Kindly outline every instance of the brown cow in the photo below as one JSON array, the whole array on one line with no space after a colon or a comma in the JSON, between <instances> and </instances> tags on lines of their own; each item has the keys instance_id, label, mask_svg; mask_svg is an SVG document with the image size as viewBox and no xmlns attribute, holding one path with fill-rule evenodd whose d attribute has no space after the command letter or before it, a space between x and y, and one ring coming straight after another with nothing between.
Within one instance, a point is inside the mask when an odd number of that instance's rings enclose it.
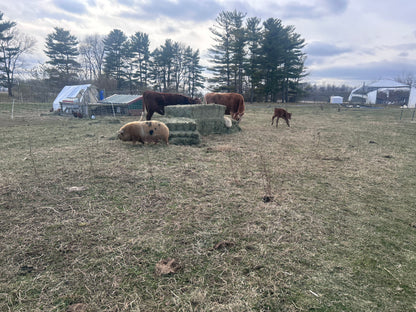
<instances>
[{"instance_id":1,"label":"brown cow","mask_svg":"<svg viewBox=\"0 0 416 312\"><path fill-rule=\"evenodd\" d=\"M164 112L164 107L168 105L189 104L201 104L201 100L197 98L193 98L178 94L164 93L157 92L151 91L145 91L143 94L143 109L144 109L142 117L146 114L146 120L150 120L155 112L160 113L158 114L164 115L165 111Z\"/></svg>"},{"instance_id":2,"label":"brown cow","mask_svg":"<svg viewBox=\"0 0 416 312\"><path fill-rule=\"evenodd\" d=\"M207 93L204 99L207 104L215 103L216 104L220 104L226 106L225 114L231 115L231 118L237 121L240 121L243 115L245 110L244 99L241 94L233 93Z\"/></svg>"},{"instance_id":3,"label":"brown cow","mask_svg":"<svg viewBox=\"0 0 416 312\"><path fill-rule=\"evenodd\" d=\"M283 118L286 122L289 127L290 127L289 121L291 118L291 113L288 113L285 109L279 108L275 108L273 117L272 118L272 122L271 124L273 125L274 118L276 118L277 116L276 123L276 129L278 126L278 122L279 118Z\"/></svg>"}]
</instances>

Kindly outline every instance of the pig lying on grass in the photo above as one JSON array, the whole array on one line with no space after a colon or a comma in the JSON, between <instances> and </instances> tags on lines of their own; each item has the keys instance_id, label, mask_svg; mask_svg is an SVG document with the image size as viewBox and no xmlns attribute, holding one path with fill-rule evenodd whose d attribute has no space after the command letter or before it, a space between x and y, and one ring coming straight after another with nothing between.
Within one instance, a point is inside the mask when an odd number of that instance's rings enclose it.
<instances>
[{"instance_id":1,"label":"pig lying on grass","mask_svg":"<svg viewBox=\"0 0 416 312\"><path fill-rule=\"evenodd\" d=\"M146 143L157 142L162 141L168 144L169 130L167 126L162 122L154 120L149 121L138 121L130 122L121 127L118 133L118 138L123 141L132 141L134 145L137 141L142 143Z\"/></svg>"}]
</instances>

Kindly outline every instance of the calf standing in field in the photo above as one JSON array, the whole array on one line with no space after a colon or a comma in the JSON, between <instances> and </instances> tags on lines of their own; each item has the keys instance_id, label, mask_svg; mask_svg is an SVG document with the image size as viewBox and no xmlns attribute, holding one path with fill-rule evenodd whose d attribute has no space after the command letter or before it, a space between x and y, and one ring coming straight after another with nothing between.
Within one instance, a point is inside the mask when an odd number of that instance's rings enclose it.
<instances>
[{"instance_id":1,"label":"calf standing in field","mask_svg":"<svg viewBox=\"0 0 416 312\"><path fill-rule=\"evenodd\" d=\"M273 117L272 118L272 123L271 123L273 126L274 118L276 118L277 116L276 123L276 129L278 126L278 122L279 118L283 118L286 122L289 127L290 127L289 121L291 118L291 113L288 113L285 109L279 108L275 108Z\"/></svg>"}]
</instances>

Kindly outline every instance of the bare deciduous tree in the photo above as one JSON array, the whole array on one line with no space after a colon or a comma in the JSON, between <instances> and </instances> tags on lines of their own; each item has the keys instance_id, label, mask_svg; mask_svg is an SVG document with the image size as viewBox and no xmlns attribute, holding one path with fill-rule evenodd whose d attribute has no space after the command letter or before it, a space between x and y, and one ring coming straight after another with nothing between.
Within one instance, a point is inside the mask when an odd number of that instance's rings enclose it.
<instances>
[{"instance_id":1,"label":"bare deciduous tree","mask_svg":"<svg viewBox=\"0 0 416 312\"><path fill-rule=\"evenodd\" d=\"M82 61L82 64L86 73L86 78L92 81L98 79L102 73L102 69L104 60L104 46L103 39L105 38L97 34L89 36L87 36L80 44L79 50Z\"/></svg>"}]
</instances>

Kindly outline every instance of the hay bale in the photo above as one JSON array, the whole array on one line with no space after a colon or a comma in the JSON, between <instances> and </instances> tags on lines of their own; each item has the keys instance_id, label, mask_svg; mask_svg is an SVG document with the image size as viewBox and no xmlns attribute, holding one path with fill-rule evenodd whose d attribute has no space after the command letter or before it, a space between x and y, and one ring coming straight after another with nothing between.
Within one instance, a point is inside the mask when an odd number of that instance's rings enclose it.
<instances>
[{"instance_id":1,"label":"hay bale","mask_svg":"<svg viewBox=\"0 0 416 312\"><path fill-rule=\"evenodd\" d=\"M195 120L194 119L186 118L163 118L159 119L164 122L168 127L170 131L193 131L197 130L197 124Z\"/></svg>"},{"instance_id":2,"label":"hay bale","mask_svg":"<svg viewBox=\"0 0 416 312\"><path fill-rule=\"evenodd\" d=\"M196 120L196 129L203 135L232 133L242 130L234 120L231 127L227 127L224 120L225 106L217 104L197 104L195 105L185 105L165 106L165 112L167 117L176 119L179 118L184 118Z\"/></svg>"},{"instance_id":3,"label":"hay bale","mask_svg":"<svg viewBox=\"0 0 416 312\"><path fill-rule=\"evenodd\" d=\"M210 118L218 119L223 117L225 112L225 106L216 104L197 104L193 105L185 105L165 106L165 113L167 117L179 117L197 119L205 119Z\"/></svg>"},{"instance_id":4,"label":"hay bale","mask_svg":"<svg viewBox=\"0 0 416 312\"><path fill-rule=\"evenodd\" d=\"M197 128L197 124L194 119L186 118L179 118L175 117L169 118L163 117L165 118L160 118L160 121L163 121L169 129L169 143L177 145L196 145L200 144L201 140L201 136Z\"/></svg>"},{"instance_id":5,"label":"hay bale","mask_svg":"<svg viewBox=\"0 0 416 312\"><path fill-rule=\"evenodd\" d=\"M200 144L201 140L200 132L196 131L172 131L174 132L170 132L169 140L170 144L181 145L196 145Z\"/></svg>"},{"instance_id":6,"label":"hay bale","mask_svg":"<svg viewBox=\"0 0 416 312\"><path fill-rule=\"evenodd\" d=\"M170 134L169 141L171 144L184 145L196 145L201 143L201 135L233 133L241 130L237 122L233 120L231 127L227 126L224 118L225 110L225 106L216 104L198 104L194 105L185 105L165 106L165 117L159 118L169 129Z\"/></svg>"}]
</instances>

